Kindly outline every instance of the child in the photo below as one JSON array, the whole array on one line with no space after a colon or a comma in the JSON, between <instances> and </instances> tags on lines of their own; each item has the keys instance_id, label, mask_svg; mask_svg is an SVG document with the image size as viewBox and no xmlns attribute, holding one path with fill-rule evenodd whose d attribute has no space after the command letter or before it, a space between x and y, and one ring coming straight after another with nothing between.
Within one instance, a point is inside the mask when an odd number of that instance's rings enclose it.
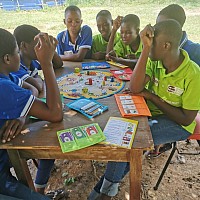
<instances>
[{"instance_id":1,"label":"child","mask_svg":"<svg viewBox=\"0 0 200 200\"><path fill-rule=\"evenodd\" d=\"M140 29L140 22L139 17L133 14L128 14L130 15L127 15L123 18L119 16L114 21L113 27L109 41L107 48L107 58L119 63L127 65L131 67L134 67L141 53L142 49L142 45L140 41L139 33ZM114 47L114 43L113 43L116 32L120 26L121 24L120 36L121 34L121 41L120 39ZM112 56L112 53L114 49L114 56Z\"/></svg>"},{"instance_id":2,"label":"child","mask_svg":"<svg viewBox=\"0 0 200 200\"><path fill-rule=\"evenodd\" d=\"M200 94L196 92L200 86L200 70L196 63L191 61L186 51L179 49L179 46L182 32L180 24L174 20L166 20L155 25L154 27L147 25L140 34L141 40L143 44L143 50L132 75L130 83L130 88L131 92L143 96L149 102L147 102L152 114L152 119L159 121L150 127L155 145L158 145L170 142L184 140L190 136L195 127L195 118L200 108ZM117 194L119 182L120 182L129 170L129 163L108 162L105 174L97 184L88 199L90 200L103 199L109 199ZM149 82L147 90L145 87L147 83ZM151 60L148 60L149 55Z\"/></svg>"},{"instance_id":3,"label":"child","mask_svg":"<svg viewBox=\"0 0 200 200\"><path fill-rule=\"evenodd\" d=\"M98 60L105 59L106 51L108 42L111 34L112 26L113 22L111 14L108 10L101 10L97 15L96 17L97 27L100 34L93 36L92 49L92 58ZM116 32L114 40L114 46L120 39L120 34Z\"/></svg>"},{"instance_id":4,"label":"child","mask_svg":"<svg viewBox=\"0 0 200 200\"><path fill-rule=\"evenodd\" d=\"M35 97L30 90L22 88L25 83L16 76L12 75L11 72L15 72L19 70L20 59L18 46L13 35L4 29L0 29L0 137L3 143L11 140L17 136L20 133L26 117L28 115L34 116L38 118L52 122L57 122L61 121L63 117L62 106L59 92L54 73L52 61L57 43L57 40L45 33L41 33L35 37L36 44L34 48L37 56L37 58L40 63L44 73L47 90L47 103L45 103ZM0 150L0 193L4 195L10 196L22 199L30 199L34 200L43 199L49 199L43 196L38 193L34 192L19 182L18 182L16 178L11 175L9 158L6 150ZM45 187L53 162L49 166L46 165L46 169L42 169L43 174L39 173L40 177L36 177L40 182L41 187Z\"/></svg>"},{"instance_id":5,"label":"child","mask_svg":"<svg viewBox=\"0 0 200 200\"><path fill-rule=\"evenodd\" d=\"M169 19L173 19L179 22L182 28L184 24L186 19L185 11L184 10L180 5L176 4L171 4L160 11L159 13L156 21L157 23L164 20ZM188 39L187 33L184 31L183 30L182 37L180 44L180 48L184 49L189 55L191 60L192 60L198 64L200 67L200 44L192 42L192 41Z\"/></svg>"},{"instance_id":6,"label":"child","mask_svg":"<svg viewBox=\"0 0 200 200\"><path fill-rule=\"evenodd\" d=\"M12 73L28 83L34 86L40 93L43 89L43 81L39 75L38 74L38 70L42 70L41 69L40 63L37 61L37 57L34 48L36 44L36 41L34 41L34 37L40 33L40 32L37 28L30 25L24 25L26 24L19 26L14 30L14 35L16 39L18 46L20 50L20 69L16 72ZM58 68L62 66L63 64L61 59L55 51L54 56L52 62L53 62L54 68Z\"/></svg>"},{"instance_id":7,"label":"child","mask_svg":"<svg viewBox=\"0 0 200 200\"><path fill-rule=\"evenodd\" d=\"M63 61L75 61L79 62L83 61L84 58L88 58L89 55L86 55L87 53L89 54L89 50L91 49L92 43L92 31L90 27L86 25L85 24L82 28L81 26L82 22L81 15L81 10L76 6L70 6L65 9L65 15L64 24L65 24L67 28L68 29L58 34L57 38L58 42L57 51Z\"/></svg>"}]
</instances>

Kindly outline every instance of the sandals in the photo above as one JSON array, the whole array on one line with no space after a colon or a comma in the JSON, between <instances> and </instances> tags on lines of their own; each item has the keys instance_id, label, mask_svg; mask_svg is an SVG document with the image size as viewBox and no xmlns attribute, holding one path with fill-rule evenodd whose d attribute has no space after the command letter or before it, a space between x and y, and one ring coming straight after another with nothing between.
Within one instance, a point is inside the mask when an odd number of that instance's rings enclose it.
<instances>
[{"instance_id":1,"label":"sandals","mask_svg":"<svg viewBox=\"0 0 200 200\"><path fill-rule=\"evenodd\" d=\"M171 143L167 143L165 144L158 149L160 150L155 151L157 150L149 151L147 155L146 153L145 156L147 156L151 158L157 158L165 152L171 149L172 148L172 144Z\"/></svg>"},{"instance_id":2,"label":"sandals","mask_svg":"<svg viewBox=\"0 0 200 200\"><path fill-rule=\"evenodd\" d=\"M48 192L44 195L51 199L56 200L60 200L67 196L65 191L61 189L59 189L57 190Z\"/></svg>"}]
</instances>

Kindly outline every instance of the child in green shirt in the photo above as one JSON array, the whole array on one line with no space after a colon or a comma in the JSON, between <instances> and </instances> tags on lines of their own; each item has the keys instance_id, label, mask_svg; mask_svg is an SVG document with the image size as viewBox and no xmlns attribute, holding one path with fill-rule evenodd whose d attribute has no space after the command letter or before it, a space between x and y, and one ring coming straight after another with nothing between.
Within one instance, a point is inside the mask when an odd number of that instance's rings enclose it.
<instances>
[{"instance_id":1,"label":"child in green shirt","mask_svg":"<svg viewBox=\"0 0 200 200\"><path fill-rule=\"evenodd\" d=\"M96 19L97 27L100 34L93 36L92 51L92 58L98 60L105 59L106 51L108 43L111 33L113 22L111 14L108 10L102 10L97 14ZM114 39L114 46L120 39L120 34L118 33L116 33Z\"/></svg>"},{"instance_id":2,"label":"child in green shirt","mask_svg":"<svg viewBox=\"0 0 200 200\"><path fill-rule=\"evenodd\" d=\"M140 29L140 22L139 17L133 14L129 14L124 17L119 16L114 20L113 24L113 28L111 34L111 35L107 48L107 59L112 60L119 63L130 66L130 67L134 67L141 53L142 49L142 45L140 41L139 33ZM121 26L120 32L121 38L117 43L114 47L114 39L116 32L119 28Z\"/></svg>"}]
</instances>

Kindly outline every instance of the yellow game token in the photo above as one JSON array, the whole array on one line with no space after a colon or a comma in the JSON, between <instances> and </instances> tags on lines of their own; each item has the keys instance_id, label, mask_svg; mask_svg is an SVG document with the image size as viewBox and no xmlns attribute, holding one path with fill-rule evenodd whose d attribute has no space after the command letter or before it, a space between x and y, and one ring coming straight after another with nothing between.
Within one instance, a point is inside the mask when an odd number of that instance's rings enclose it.
<instances>
[{"instance_id":1,"label":"yellow game token","mask_svg":"<svg viewBox=\"0 0 200 200\"><path fill-rule=\"evenodd\" d=\"M74 72L77 73L81 72L80 71L80 68L76 67L78 68L75 68Z\"/></svg>"}]
</instances>

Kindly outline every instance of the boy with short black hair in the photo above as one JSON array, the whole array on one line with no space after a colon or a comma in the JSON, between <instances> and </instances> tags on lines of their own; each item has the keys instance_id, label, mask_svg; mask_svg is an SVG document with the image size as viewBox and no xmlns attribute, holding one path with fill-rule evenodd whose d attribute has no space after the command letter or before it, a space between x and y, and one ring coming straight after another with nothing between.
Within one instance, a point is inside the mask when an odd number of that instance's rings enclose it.
<instances>
[{"instance_id":1,"label":"boy with short black hair","mask_svg":"<svg viewBox=\"0 0 200 200\"><path fill-rule=\"evenodd\" d=\"M111 14L108 10L102 10L97 14L96 19L97 27L100 34L93 36L92 49L92 58L98 60L105 59L107 46L111 33L113 22ZM120 34L117 32L115 35L114 42L114 46L120 39Z\"/></svg>"},{"instance_id":2,"label":"boy with short black hair","mask_svg":"<svg viewBox=\"0 0 200 200\"><path fill-rule=\"evenodd\" d=\"M16 39L20 52L20 67L18 71L17 72L13 72L13 74L17 76L24 81L25 81L34 86L40 93L43 89L43 81L39 75L38 74L38 70L42 70L41 69L40 63L37 61L37 57L34 48L36 44L36 41L34 41L34 37L40 33L40 30L33 26L24 24L17 27L14 31L14 35ZM63 64L61 59L55 51L55 53L52 61L53 63L54 68L58 68L62 66Z\"/></svg>"},{"instance_id":3,"label":"boy with short black hair","mask_svg":"<svg viewBox=\"0 0 200 200\"><path fill-rule=\"evenodd\" d=\"M4 143L13 139L20 133L25 121L25 117L28 115L34 116L43 120L53 122L57 122L61 121L63 117L62 106L60 95L54 73L52 61L57 43L57 40L45 33L40 33L33 39L37 42L34 48L37 58L40 63L45 77L47 103L45 103L35 97L31 91L23 88L21 88L28 84L24 82L16 76L10 73L19 71L20 58L18 46L13 35L4 29L0 29L0 138ZM4 195L10 196L22 199L43 200L49 199L35 192L34 192L19 182L10 172L11 163L10 165L8 154L6 150L0 150L0 193ZM40 180L41 187L44 188L47 182L53 162L50 165L46 166L46 174L40 174L36 179Z\"/></svg>"},{"instance_id":4,"label":"boy with short black hair","mask_svg":"<svg viewBox=\"0 0 200 200\"><path fill-rule=\"evenodd\" d=\"M114 20L113 27L110 38L107 48L107 58L119 63L127 65L133 68L135 65L141 53L142 49L142 44L140 41L139 33L140 29L140 21L137 15L132 14L128 14L124 18L119 16ZM120 30L121 40L118 41L114 47L114 39L116 32L119 28L121 26Z\"/></svg>"},{"instance_id":5,"label":"boy with short black hair","mask_svg":"<svg viewBox=\"0 0 200 200\"><path fill-rule=\"evenodd\" d=\"M157 120L158 121L150 127L155 146L158 145L187 139L193 132L196 124L195 118L200 108L200 93L194 92L200 88L200 69L197 64L191 61L186 51L179 49L179 46L182 32L180 24L174 20L167 20L156 24L154 27L148 24L140 34L140 37L143 44L143 49L133 72L130 83L130 91L145 98L152 114L152 119ZM110 199L117 194L119 183L127 173L129 170L129 163L123 162L108 162L105 174L101 178L94 188L88 199L89 200L98 200L96 199L106 200ZM147 89L145 89L147 83Z\"/></svg>"},{"instance_id":6,"label":"boy with short black hair","mask_svg":"<svg viewBox=\"0 0 200 200\"><path fill-rule=\"evenodd\" d=\"M171 4L166 7L162 9L159 13L156 21L157 23L164 20L169 19L173 19L179 22L182 28L186 20L186 17L184 9L179 5L177 4ZM182 33L182 38L180 42L180 48L184 49L189 55L191 60L192 60L198 64L200 67L200 45L199 43L195 43L188 39L187 33L184 30Z\"/></svg>"},{"instance_id":7,"label":"boy with short black hair","mask_svg":"<svg viewBox=\"0 0 200 200\"><path fill-rule=\"evenodd\" d=\"M82 21L81 10L76 6L68 6L65 10L65 16L64 23L68 29L58 34L57 39L58 40L57 51L63 61L75 61L79 62L83 61L84 58L89 58L89 50L91 49L92 43L92 31L90 27L86 25L82 27L81 27L83 20Z\"/></svg>"}]
</instances>

